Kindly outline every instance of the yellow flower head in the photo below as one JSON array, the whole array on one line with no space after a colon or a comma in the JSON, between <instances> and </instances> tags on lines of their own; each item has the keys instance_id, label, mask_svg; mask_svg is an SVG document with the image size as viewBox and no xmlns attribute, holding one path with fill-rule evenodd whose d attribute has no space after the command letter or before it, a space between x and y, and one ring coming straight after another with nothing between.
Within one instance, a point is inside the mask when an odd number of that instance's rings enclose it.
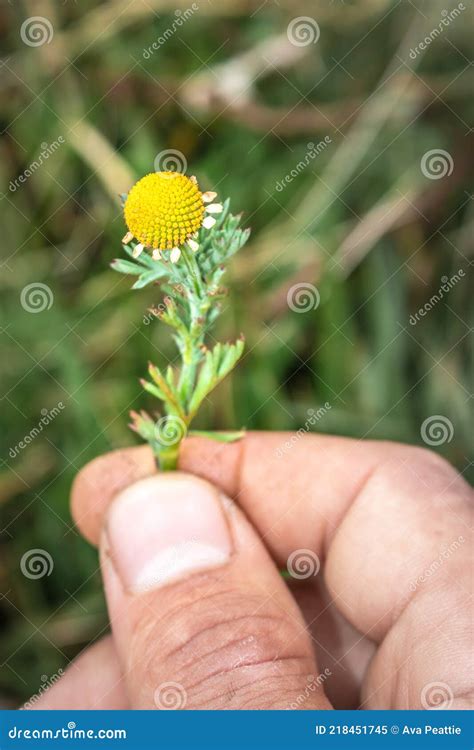
<instances>
[{"instance_id":1,"label":"yellow flower head","mask_svg":"<svg viewBox=\"0 0 474 750\"><path fill-rule=\"evenodd\" d=\"M127 197L124 208L125 220L129 230L143 245L157 249L170 249L180 246L200 228L203 222L205 208L202 195L197 184L187 176L174 172L155 172L147 175L138 181L132 188Z\"/></svg>"}]
</instances>

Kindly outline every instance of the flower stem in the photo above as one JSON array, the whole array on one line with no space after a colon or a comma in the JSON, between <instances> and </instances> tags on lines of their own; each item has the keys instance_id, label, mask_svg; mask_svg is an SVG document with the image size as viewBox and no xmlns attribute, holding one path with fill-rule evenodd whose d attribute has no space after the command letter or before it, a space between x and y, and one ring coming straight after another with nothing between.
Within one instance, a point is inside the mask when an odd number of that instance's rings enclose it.
<instances>
[{"instance_id":1,"label":"flower stem","mask_svg":"<svg viewBox=\"0 0 474 750\"><path fill-rule=\"evenodd\" d=\"M145 251L136 256L135 247L124 247L131 260L121 260L120 272L139 276L133 288L140 288L154 282L161 283L165 296L163 303L156 312L156 316L173 330L173 337L179 351L181 361L177 368L169 364L163 371L155 365L149 364L150 381L141 380L143 388L162 403L160 411L152 414L132 411L130 427L150 445L160 471L177 470L180 445L200 406L213 390L234 367L242 354L244 343L242 335L234 342L215 343L214 347L206 347L205 341L209 328L221 311L221 300L227 291L219 285L227 260L245 244L250 231L239 229L239 218L227 212L230 202L226 201L220 216L209 234L203 231L199 236L199 251L197 255L186 241L180 248L181 253L178 263L171 262L171 251L163 250L158 260ZM197 433L224 442L231 442L242 437L243 432L223 433L210 432Z\"/></svg>"},{"instance_id":2,"label":"flower stem","mask_svg":"<svg viewBox=\"0 0 474 750\"><path fill-rule=\"evenodd\" d=\"M159 467L161 471L172 471L177 469L180 443L178 443L171 446L164 447L162 446L156 453Z\"/></svg>"}]
</instances>

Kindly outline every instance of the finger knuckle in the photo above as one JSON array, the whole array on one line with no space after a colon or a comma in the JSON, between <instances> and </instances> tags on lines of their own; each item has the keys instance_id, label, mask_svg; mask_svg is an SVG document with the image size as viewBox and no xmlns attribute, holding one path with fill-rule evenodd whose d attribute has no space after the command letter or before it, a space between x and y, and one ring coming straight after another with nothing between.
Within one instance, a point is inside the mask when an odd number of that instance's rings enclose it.
<instances>
[{"instance_id":1,"label":"finger knuckle","mask_svg":"<svg viewBox=\"0 0 474 750\"><path fill-rule=\"evenodd\" d=\"M160 626L160 633L167 632L166 638L156 638L153 628L141 625L141 653L147 653L147 672L155 671L158 662L160 674L172 675L175 681L185 686L194 707L219 706L223 708L238 708L262 703L266 707L275 707L285 700L282 696L295 695L297 688L314 670L310 641L302 625L298 629L293 621L275 605L267 603L262 608L262 598L250 596L241 592L227 591L174 610Z\"/></svg>"},{"instance_id":2,"label":"finger knuckle","mask_svg":"<svg viewBox=\"0 0 474 750\"><path fill-rule=\"evenodd\" d=\"M431 449L415 446L398 446L394 454L375 471L369 481L371 491L375 487L384 492L408 494L415 499L425 500L428 496L432 504L445 501L449 494L464 497L470 492L468 486L463 479L447 460Z\"/></svg>"}]
</instances>

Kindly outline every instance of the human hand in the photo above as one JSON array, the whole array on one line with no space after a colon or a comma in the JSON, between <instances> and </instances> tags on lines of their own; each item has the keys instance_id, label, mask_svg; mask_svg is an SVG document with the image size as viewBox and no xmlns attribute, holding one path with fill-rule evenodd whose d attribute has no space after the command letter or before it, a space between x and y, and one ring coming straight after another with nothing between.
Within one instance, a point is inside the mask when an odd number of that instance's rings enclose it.
<instances>
[{"instance_id":1,"label":"human hand","mask_svg":"<svg viewBox=\"0 0 474 750\"><path fill-rule=\"evenodd\" d=\"M93 461L77 476L72 495L73 518L86 538L100 547L101 566L113 635L85 651L35 708L329 709L362 707L367 709L468 708L472 694L471 576L469 542L472 490L450 465L429 451L398 444L309 435L281 449L292 435L281 433L250 433L239 443L222 444L194 437L185 441L178 474L158 475L148 447L118 451ZM279 572L290 560L296 577L285 581ZM297 565L306 556L309 567Z\"/></svg>"}]
</instances>

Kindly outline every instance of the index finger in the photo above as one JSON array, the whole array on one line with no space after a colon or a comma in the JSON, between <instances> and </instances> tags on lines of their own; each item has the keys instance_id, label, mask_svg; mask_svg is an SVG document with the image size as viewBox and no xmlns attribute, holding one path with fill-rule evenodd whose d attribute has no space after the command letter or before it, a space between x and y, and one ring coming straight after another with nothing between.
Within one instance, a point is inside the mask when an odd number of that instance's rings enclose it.
<instances>
[{"instance_id":1,"label":"index finger","mask_svg":"<svg viewBox=\"0 0 474 750\"><path fill-rule=\"evenodd\" d=\"M276 561L283 566L293 552L309 550L324 564L327 583L338 598L340 609L358 629L380 641L413 593L413 585L437 556L442 545L448 545L467 532L469 487L448 464L431 452L394 443L311 435L296 439L294 433L260 433L256 432L235 443L225 444L202 438L189 438L183 443L179 468L210 480L239 503L259 532ZM156 470L150 448L140 447L111 453L92 462L78 475L72 493L73 515L83 534L95 543L98 538L103 514L117 492L133 482L150 475ZM445 566L445 575L452 566Z\"/></svg>"},{"instance_id":2,"label":"index finger","mask_svg":"<svg viewBox=\"0 0 474 750\"><path fill-rule=\"evenodd\" d=\"M219 486L225 493L239 502L266 538L267 543L279 561L286 560L288 550L294 549L293 541L301 543L301 531L310 532L313 540L314 529L301 529L301 507L297 510L297 505L303 502L305 522L307 513L315 510L331 519L336 510L341 511L354 495L366 475L382 460L386 450L385 443L363 443L345 438L322 436L308 436L296 445L292 443L293 433L274 433L250 432L240 441L226 444L203 438L190 437L181 446L179 469L198 475ZM94 544L98 544L103 516L113 497L130 484L154 473L157 469L151 450L148 445L111 452L92 461L79 474L72 488L72 511L76 522L84 536ZM317 480L321 490L317 508L311 503L304 503L304 499ZM283 523L284 539L277 527ZM318 530L322 532L322 525L318 523Z\"/></svg>"}]
</instances>

